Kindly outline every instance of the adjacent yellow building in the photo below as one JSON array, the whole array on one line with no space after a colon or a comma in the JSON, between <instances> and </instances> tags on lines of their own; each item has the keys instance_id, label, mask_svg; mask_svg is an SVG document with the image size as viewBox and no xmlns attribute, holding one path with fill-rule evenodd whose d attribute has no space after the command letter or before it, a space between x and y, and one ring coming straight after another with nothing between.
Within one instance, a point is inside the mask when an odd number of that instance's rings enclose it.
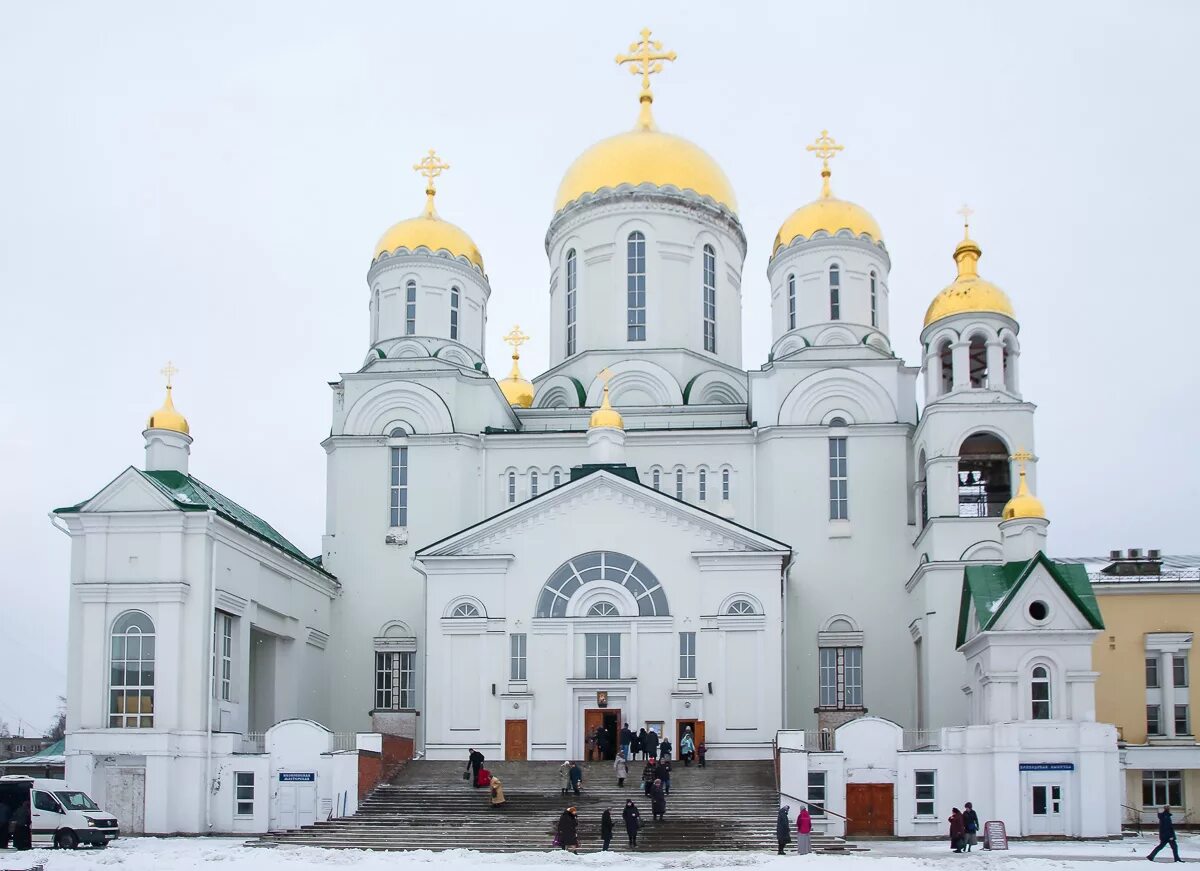
<instances>
[{"instance_id":1,"label":"adjacent yellow building","mask_svg":"<svg viewBox=\"0 0 1200 871\"><path fill-rule=\"evenodd\" d=\"M1106 628L1095 641L1093 664L1099 675L1096 686L1096 720L1118 726L1125 779L1124 820L1151 822L1155 811L1165 804L1173 808L1177 825L1200 825L1200 747L1195 738L1194 712L1190 696L1191 675L1200 673L1200 652L1192 642L1200 626L1200 557L1163 557L1156 551L1113 552L1108 561L1090 565L1093 589L1099 601Z\"/></svg>"}]
</instances>

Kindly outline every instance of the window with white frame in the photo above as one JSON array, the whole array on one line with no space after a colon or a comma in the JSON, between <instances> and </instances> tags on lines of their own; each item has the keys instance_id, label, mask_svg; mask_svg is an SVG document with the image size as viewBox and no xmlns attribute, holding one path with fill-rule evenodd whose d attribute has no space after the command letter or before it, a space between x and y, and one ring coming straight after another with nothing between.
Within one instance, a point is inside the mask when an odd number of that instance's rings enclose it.
<instances>
[{"instance_id":1,"label":"window with white frame","mask_svg":"<svg viewBox=\"0 0 1200 871\"><path fill-rule=\"evenodd\" d=\"M684 473L683 469L677 469L675 475L675 498L679 500L684 500Z\"/></svg>"},{"instance_id":2,"label":"window with white frame","mask_svg":"<svg viewBox=\"0 0 1200 871\"><path fill-rule=\"evenodd\" d=\"M571 249L566 253L566 354L571 355L575 353L576 347L577 280L577 262L575 249Z\"/></svg>"},{"instance_id":3,"label":"window with white frame","mask_svg":"<svg viewBox=\"0 0 1200 871\"><path fill-rule=\"evenodd\" d=\"M703 246L703 329L704 349L709 352L716 353L716 259L715 250L711 244Z\"/></svg>"},{"instance_id":4,"label":"window with white frame","mask_svg":"<svg viewBox=\"0 0 1200 871\"><path fill-rule=\"evenodd\" d=\"M787 307L788 329L792 330L796 328L797 318L796 283L794 274L789 274L787 278Z\"/></svg>"},{"instance_id":5,"label":"window with white frame","mask_svg":"<svg viewBox=\"0 0 1200 871\"><path fill-rule=\"evenodd\" d=\"M233 622L233 616L217 610L215 615L213 637L213 696L228 702L231 698Z\"/></svg>"},{"instance_id":6,"label":"window with white frame","mask_svg":"<svg viewBox=\"0 0 1200 871\"><path fill-rule=\"evenodd\" d=\"M828 441L829 463L829 516L831 520L848 520L847 437L830 437Z\"/></svg>"},{"instance_id":7,"label":"window with white frame","mask_svg":"<svg viewBox=\"0 0 1200 871\"><path fill-rule=\"evenodd\" d=\"M627 238L627 341L646 341L646 244L644 235L639 231L635 231Z\"/></svg>"},{"instance_id":8,"label":"window with white frame","mask_svg":"<svg viewBox=\"0 0 1200 871\"><path fill-rule=\"evenodd\" d=\"M539 473L535 470L530 472L530 497L537 497L539 490Z\"/></svg>"},{"instance_id":9,"label":"window with white frame","mask_svg":"<svg viewBox=\"0 0 1200 871\"><path fill-rule=\"evenodd\" d=\"M1147 704L1146 711L1147 735L1158 736L1164 734L1161 716L1161 706L1157 704Z\"/></svg>"},{"instance_id":10,"label":"window with white frame","mask_svg":"<svg viewBox=\"0 0 1200 871\"><path fill-rule=\"evenodd\" d=\"M481 616L479 609L474 603L468 602L461 602L454 607L448 616L453 619L476 618Z\"/></svg>"},{"instance_id":11,"label":"window with white frame","mask_svg":"<svg viewBox=\"0 0 1200 871\"><path fill-rule=\"evenodd\" d=\"M235 815L241 817L253 816L254 812L255 788L255 777L254 772L235 772Z\"/></svg>"},{"instance_id":12,"label":"window with white frame","mask_svg":"<svg viewBox=\"0 0 1200 871\"><path fill-rule=\"evenodd\" d=\"M415 280L409 280L406 285L406 300L405 335L414 335L416 331L417 286Z\"/></svg>"},{"instance_id":13,"label":"window with white frame","mask_svg":"<svg viewBox=\"0 0 1200 871\"><path fill-rule=\"evenodd\" d=\"M698 471L698 500L702 502L706 501L707 495L707 471L703 468Z\"/></svg>"},{"instance_id":14,"label":"window with white frame","mask_svg":"<svg viewBox=\"0 0 1200 871\"><path fill-rule=\"evenodd\" d=\"M810 816L825 816L826 790L826 771L809 771L807 781L807 797Z\"/></svg>"},{"instance_id":15,"label":"window with white frame","mask_svg":"<svg viewBox=\"0 0 1200 871\"><path fill-rule=\"evenodd\" d=\"M863 707L863 667L861 647L820 647L819 652L819 691L818 706L827 709L855 709Z\"/></svg>"},{"instance_id":16,"label":"window with white frame","mask_svg":"<svg viewBox=\"0 0 1200 871\"><path fill-rule=\"evenodd\" d=\"M1176 736L1186 736L1191 735L1189 708L1188 704L1176 704L1174 707L1174 728Z\"/></svg>"},{"instance_id":17,"label":"window with white frame","mask_svg":"<svg viewBox=\"0 0 1200 871\"><path fill-rule=\"evenodd\" d=\"M721 483L722 489L722 501L729 502L731 495L731 474L729 469L724 469L722 472L722 479Z\"/></svg>"},{"instance_id":18,"label":"window with white frame","mask_svg":"<svg viewBox=\"0 0 1200 871\"><path fill-rule=\"evenodd\" d=\"M586 633L585 638L585 678L590 679L619 679L621 675L621 637L619 633Z\"/></svg>"},{"instance_id":19,"label":"window with white frame","mask_svg":"<svg viewBox=\"0 0 1200 871\"><path fill-rule=\"evenodd\" d=\"M840 308L841 304L840 295L840 268L835 264L830 267L828 272L829 284L830 320L840 320Z\"/></svg>"},{"instance_id":20,"label":"window with white frame","mask_svg":"<svg viewBox=\"0 0 1200 871\"><path fill-rule=\"evenodd\" d=\"M389 522L391 527L407 527L408 492L408 446L392 446L390 450L390 481Z\"/></svg>"},{"instance_id":21,"label":"window with white frame","mask_svg":"<svg viewBox=\"0 0 1200 871\"><path fill-rule=\"evenodd\" d=\"M608 601L600 601L593 604L589 609L586 616L591 617L612 617L619 616L619 611L616 605Z\"/></svg>"},{"instance_id":22,"label":"window with white frame","mask_svg":"<svg viewBox=\"0 0 1200 871\"><path fill-rule=\"evenodd\" d=\"M113 625L110 640L109 728L152 728L154 723L155 665L155 628L149 616L139 611L129 611L119 616Z\"/></svg>"},{"instance_id":23,"label":"window with white frame","mask_svg":"<svg viewBox=\"0 0 1200 871\"><path fill-rule=\"evenodd\" d=\"M726 616L748 616L757 614L757 609L753 603L746 599L736 599L727 606L725 612Z\"/></svg>"},{"instance_id":24,"label":"window with white frame","mask_svg":"<svg viewBox=\"0 0 1200 871\"><path fill-rule=\"evenodd\" d=\"M1052 715L1050 674L1047 666L1037 665L1031 671L1031 719L1037 720L1046 719L1051 719Z\"/></svg>"},{"instance_id":25,"label":"window with white frame","mask_svg":"<svg viewBox=\"0 0 1200 871\"><path fill-rule=\"evenodd\" d=\"M1188 659L1186 654L1174 654L1172 658L1173 672L1173 682L1175 688L1187 688L1189 682Z\"/></svg>"},{"instance_id":26,"label":"window with white frame","mask_svg":"<svg viewBox=\"0 0 1200 871\"><path fill-rule=\"evenodd\" d=\"M679 676L681 680L696 680L696 632L679 632Z\"/></svg>"},{"instance_id":27,"label":"window with white frame","mask_svg":"<svg viewBox=\"0 0 1200 871\"><path fill-rule=\"evenodd\" d=\"M1146 685L1148 689L1161 689L1159 675L1159 661L1158 657L1146 657L1145 662Z\"/></svg>"},{"instance_id":28,"label":"window with white frame","mask_svg":"<svg viewBox=\"0 0 1200 871\"><path fill-rule=\"evenodd\" d=\"M553 473L553 487L557 487L561 485L561 471L556 469Z\"/></svg>"},{"instance_id":29,"label":"window with white frame","mask_svg":"<svg viewBox=\"0 0 1200 871\"><path fill-rule=\"evenodd\" d=\"M659 491L661 490L661 473L659 469L654 469L652 472L652 486L654 490Z\"/></svg>"},{"instance_id":30,"label":"window with white frame","mask_svg":"<svg viewBox=\"0 0 1200 871\"><path fill-rule=\"evenodd\" d=\"M935 816L936 790L936 770L918 770L914 772L916 816L927 817Z\"/></svg>"},{"instance_id":31,"label":"window with white frame","mask_svg":"<svg viewBox=\"0 0 1200 871\"><path fill-rule=\"evenodd\" d=\"M1148 808L1172 807L1183 808L1183 781L1182 770L1142 770L1142 806Z\"/></svg>"},{"instance_id":32,"label":"window with white frame","mask_svg":"<svg viewBox=\"0 0 1200 871\"><path fill-rule=\"evenodd\" d=\"M452 286L450 294L450 338L453 340L458 340L459 334L459 319L460 297L460 289L456 286Z\"/></svg>"},{"instance_id":33,"label":"window with white frame","mask_svg":"<svg viewBox=\"0 0 1200 871\"><path fill-rule=\"evenodd\" d=\"M510 634L510 680L517 681L527 681L527 635L523 633Z\"/></svg>"},{"instance_id":34,"label":"window with white frame","mask_svg":"<svg viewBox=\"0 0 1200 871\"><path fill-rule=\"evenodd\" d=\"M511 471L507 475L507 501L509 505L514 505L516 502L516 473Z\"/></svg>"},{"instance_id":35,"label":"window with white frame","mask_svg":"<svg viewBox=\"0 0 1200 871\"><path fill-rule=\"evenodd\" d=\"M871 327L878 327L877 294L877 276L875 271L871 271L869 276L870 294L870 307Z\"/></svg>"},{"instance_id":36,"label":"window with white frame","mask_svg":"<svg viewBox=\"0 0 1200 871\"><path fill-rule=\"evenodd\" d=\"M375 710L409 710L415 708L415 652L377 651L375 655L376 661L376 686Z\"/></svg>"}]
</instances>

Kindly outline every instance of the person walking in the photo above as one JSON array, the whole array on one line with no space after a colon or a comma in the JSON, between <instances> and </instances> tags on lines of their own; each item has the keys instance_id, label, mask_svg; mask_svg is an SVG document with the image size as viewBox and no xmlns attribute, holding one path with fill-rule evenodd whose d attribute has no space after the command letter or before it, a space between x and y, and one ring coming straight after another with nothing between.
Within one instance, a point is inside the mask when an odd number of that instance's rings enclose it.
<instances>
[{"instance_id":1,"label":"person walking","mask_svg":"<svg viewBox=\"0 0 1200 871\"><path fill-rule=\"evenodd\" d=\"M811 815L807 807L803 807L801 810L797 820L797 854L802 855L808 855L811 851L811 838L812 826Z\"/></svg>"},{"instance_id":2,"label":"person walking","mask_svg":"<svg viewBox=\"0 0 1200 871\"><path fill-rule=\"evenodd\" d=\"M571 788L576 796L580 796L580 789L583 777L582 771L577 761L572 766L569 772L569 784Z\"/></svg>"},{"instance_id":3,"label":"person walking","mask_svg":"<svg viewBox=\"0 0 1200 871\"><path fill-rule=\"evenodd\" d=\"M641 758L643 761L648 758L647 755L649 743L647 733L645 728L640 728L635 740L637 743L637 752L642 753Z\"/></svg>"},{"instance_id":4,"label":"person walking","mask_svg":"<svg viewBox=\"0 0 1200 871\"><path fill-rule=\"evenodd\" d=\"M640 826L640 813L636 805L632 799L628 799L622 812L623 820L631 849L636 849L637 843L637 833Z\"/></svg>"},{"instance_id":5,"label":"person walking","mask_svg":"<svg viewBox=\"0 0 1200 871\"><path fill-rule=\"evenodd\" d=\"M493 809L497 809L503 807L506 802L502 782L497 776L493 775L490 779L490 804Z\"/></svg>"},{"instance_id":6,"label":"person walking","mask_svg":"<svg viewBox=\"0 0 1200 871\"><path fill-rule=\"evenodd\" d=\"M964 851L965 847L965 829L962 812L955 806L949 819L949 831L950 841L953 852L960 853Z\"/></svg>"},{"instance_id":7,"label":"person walking","mask_svg":"<svg viewBox=\"0 0 1200 871\"><path fill-rule=\"evenodd\" d=\"M704 741L700 741L697 746L696 750L698 761L698 767L702 768L706 768L706 745Z\"/></svg>"},{"instance_id":8,"label":"person walking","mask_svg":"<svg viewBox=\"0 0 1200 871\"><path fill-rule=\"evenodd\" d=\"M965 837L966 851L970 852L972 847L978 843L978 833L980 826L978 815L974 809L971 802L965 802L963 816Z\"/></svg>"},{"instance_id":9,"label":"person walking","mask_svg":"<svg viewBox=\"0 0 1200 871\"><path fill-rule=\"evenodd\" d=\"M470 748L469 753L467 769L470 773L471 785L475 787L479 786L479 773L485 760L485 756L474 748Z\"/></svg>"},{"instance_id":10,"label":"person walking","mask_svg":"<svg viewBox=\"0 0 1200 871\"><path fill-rule=\"evenodd\" d=\"M663 736L659 748L659 755L663 758L669 758L673 750L673 746L668 737Z\"/></svg>"},{"instance_id":11,"label":"person walking","mask_svg":"<svg viewBox=\"0 0 1200 871\"><path fill-rule=\"evenodd\" d=\"M665 821L666 803L666 795L661 781L656 779L652 784L651 793L651 800L652 818L656 821Z\"/></svg>"},{"instance_id":12,"label":"person walking","mask_svg":"<svg viewBox=\"0 0 1200 871\"><path fill-rule=\"evenodd\" d=\"M11 822L13 845L18 851L24 851L32 849L31 834L31 808L29 799L25 799L17 808L13 814Z\"/></svg>"},{"instance_id":13,"label":"person walking","mask_svg":"<svg viewBox=\"0 0 1200 871\"><path fill-rule=\"evenodd\" d=\"M558 771L558 777L560 789L563 796L567 794L569 783L569 777L572 764L570 761L564 761Z\"/></svg>"},{"instance_id":14,"label":"person walking","mask_svg":"<svg viewBox=\"0 0 1200 871\"><path fill-rule=\"evenodd\" d=\"M655 763L648 759L643 769L642 778L644 793L648 798L651 795L652 787L655 777Z\"/></svg>"},{"instance_id":15,"label":"person walking","mask_svg":"<svg viewBox=\"0 0 1200 871\"><path fill-rule=\"evenodd\" d=\"M620 752L628 759L634 736L632 731L629 726L626 722L620 732Z\"/></svg>"},{"instance_id":16,"label":"person walking","mask_svg":"<svg viewBox=\"0 0 1200 871\"><path fill-rule=\"evenodd\" d=\"M576 807L570 806L562 813L557 824L555 842L562 849L574 852L579 848L577 811Z\"/></svg>"},{"instance_id":17,"label":"person walking","mask_svg":"<svg viewBox=\"0 0 1200 871\"><path fill-rule=\"evenodd\" d=\"M608 851L612 839L614 826L611 813L611 809L605 809L601 817L600 830L602 842L602 851Z\"/></svg>"},{"instance_id":18,"label":"person walking","mask_svg":"<svg viewBox=\"0 0 1200 871\"><path fill-rule=\"evenodd\" d=\"M655 775L657 779L661 780L664 788L664 794L670 795L670 785L672 766L668 757L665 754L658 762L655 768Z\"/></svg>"},{"instance_id":19,"label":"person walking","mask_svg":"<svg viewBox=\"0 0 1200 871\"><path fill-rule=\"evenodd\" d=\"M652 761L657 759L659 743L659 735L651 728L647 733L647 738L648 744L646 745L647 749L648 759Z\"/></svg>"},{"instance_id":20,"label":"person walking","mask_svg":"<svg viewBox=\"0 0 1200 871\"><path fill-rule=\"evenodd\" d=\"M780 808L777 815L776 830L776 834L778 846L778 855L784 855L786 845L791 841L789 812L790 806L786 805Z\"/></svg>"},{"instance_id":21,"label":"person walking","mask_svg":"<svg viewBox=\"0 0 1200 871\"><path fill-rule=\"evenodd\" d=\"M1158 815L1159 827L1159 843L1146 858L1151 861L1156 861L1156 856L1165 846L1170 845L1175 862L1182 862L1178 851L1177 838L1169 806L1164 806Z\"/></svg>"},{"instance_id":22,"label":"person walking","mask_svg":"<svg viewBox=\"0 0 1200 871\"><path fill-rule=\"evenodd\" d=\"M687 726L680 742L680 758L684 761L685 767L689 767L695 751L694 741L690 726Z\"/></svg>"},{"instance_id":23,"label":"person walking","mask_svg":"<svg viewBox=\"0 0 1200 871\"><path fill-rule=\"evenodd\" d=\"M628 777L628 765L624 753L618 756L614 762L614 768L617 779L617 783L618 787L623 787L625 779Z\"/></svg>"}]
</instances>

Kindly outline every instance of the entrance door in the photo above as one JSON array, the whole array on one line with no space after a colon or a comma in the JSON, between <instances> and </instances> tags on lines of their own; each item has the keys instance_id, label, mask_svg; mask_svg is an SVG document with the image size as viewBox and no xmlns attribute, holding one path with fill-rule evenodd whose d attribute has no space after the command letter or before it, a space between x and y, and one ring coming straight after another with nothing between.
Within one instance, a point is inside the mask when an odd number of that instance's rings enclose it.
<instances>
[{"instance_id":1,"label":"entrance door","mask_svg":"<svg viewBox=\"0 0 1200 871\"><path fill-rule=\"evenodd\" d=\"M852 783L846 785L846 836L851 837L873 836L888 837L894 835L894 788L892 784L864 784Z\"/></svg>"},{"instance_id":2,"label":"entrance door","mask_svg":"<svg viewBox=\"0 0 1200 871\"><path fill-rule=\"evenodd\" d=\"M510 719L505 721L505 760L511 761L518 760L527 760L527 719Z\"/></svg>"},{"instance_id":3,"label":"entrance door","mask_svg":"<svg viewBox=\"0 0 1200 871\"><path fill-rule=\"evenodd\" d=\"M1041 784L1031 784L1029 795L1029 823L1027 833L1031 835L1061 835L1065 833L1064 816L1065 809L1064 786L1060 784L1039 783Z\"/></svg>"},{"instance_id":4,"label":"entrance door","mask_svg":"<svg viewBox=\"0 0 1200 871\"><path fill-rule=\"evenodd\" d=\"M615 759L621 724L621 709L601 708L584 710L584 726L583 745L589 760L604 759ZM600 745L595 744L598 729L601 730L602 741Z\"/></svg>"},{"instance_id":5,"label":"entrance door","mask_svg":"<svg viewBox=\"0 0 1200 871\"><path fill-rule=\"evenodd\" d=\"M692 719L676 721L676 735L674 744L676 757L682 760L682 738L690 726L693 742L697 752L700 744L704 742L704 721Z\"/></svg>"},{"instance_id":6,"label":"entrance door","mask_svg":"<svg viewBox=\"0 0 1200 871\"><path fill-rule=\"evenodd\" d=\"M142 833L145 829L144 819L145 805L145 769L140 767L107 767L105 771L105 794L104 809L118 818L122 830L132 833Z\"/></svg>"}]
</instances>

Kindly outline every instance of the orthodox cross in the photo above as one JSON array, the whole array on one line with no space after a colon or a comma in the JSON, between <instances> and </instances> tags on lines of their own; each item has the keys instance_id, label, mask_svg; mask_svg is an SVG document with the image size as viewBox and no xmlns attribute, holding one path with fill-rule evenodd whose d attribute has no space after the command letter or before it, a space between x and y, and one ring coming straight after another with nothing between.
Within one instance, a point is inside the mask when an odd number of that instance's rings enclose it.
<instances>
[{"instance_id":1,"label":"orthodox cross","mask_svg":"<svg viewBox=\"0 0 1200 871\"><path fill-rule=\"evenodd\" d=\"M648 27L641 30L641 42L630 43L629 54L618 54L615 59L618 65L629 64L630 73L642 76L642 92L640 98L642 107L639 119L639 126L648 129L653 125L649 107L653 100L649 76L663 72L663 61L674 61L678 55L673 51L664 52L661 41L650 39L651 31Z\"/></svg>"},{"instance_id":2,"label":"orthodox cross","mask_svg":"<svg viewBox=\"0 0 1200 871\"><path fill-rule=\"evenodd\" d=\"M822 160L823 164L821 173L823 180L822 196L828 198L831 194L829 180L830 175L829 160L845 149L843 145L838 143L829 135L827 130L822 130L820 135L813 143L806 146L806 150L813 153L816 157Z\"/></svg>"},{"instance_id":3,"label":"orthodox cross","mask_svg":"<svg viewBox=\"0 0 1200 871\"><path fill-rule=\"evenodd\" d=\"M1025 474L1025 467L1026 463L1034 458L1034 455L1023 448L1021 448L1011 456L1012 460L1017 462L1021 465L1019 470L1020 474Z\"/></svg>"},{"instance_id":4,"label":"orthodox cross","mask_svg":"<svg viewBox=\"0 0 1200 871\"><path fill-rule=\"evenodd\" d=\"M956 212L963 217L964 231L964 240L969 238L969 217L974 214L974 210L965 204ZM1022 451L1021 453L1026 453ZM1014 459L1016 458L1014 454Z\"/></svg>"},{"instance_id":5,"label":"orthodox cross","mask_svg":"<svg viewBox=\"0 0 1200 871\"><path fill-rule=\"evenodd\" d=\"M519 357L519 347L530 339L529 336L521 332L519 326L514 324L512 330L506 335L502 337L503 341L511 346L514 360Z\"/></svg>"},{"instance_id":6,"label":"orthodox cross","mask_svg":"<svg viewBox=\"0 0 1200 871\"><path fill-rule=\"evenodd\" d=\"M602 382L604 389L607 391L609 383L613 376L613 373L606 367L597 375Z\"/></svg>"},{"instance_id":7,"label":"orthodox cross","mask_svg":"<svg viewBox=\"0 0 1200 871\"><path fill-rule=\"evenodd\" d=\"M426 193L427 197L426 210L427 215L433 215L433 203L436 192L435 179L446 170L450 169L450 165L441 160L434 149L430 149L427 155L417 163L412 168L426 179Z\"/></svg>"},{"instance_id":8,"label":"orthodox cross","mask_svg":"<svg viewBox=\"0 0 1200 871\"><path fill-rule=\"evenodd\" d=\"M172 380L174 375L178 374L179 370L175 367L171 361L170 361L159 371L166 379L166 385L168 389L172 387Z\"/></svg>"}]
</instances>

